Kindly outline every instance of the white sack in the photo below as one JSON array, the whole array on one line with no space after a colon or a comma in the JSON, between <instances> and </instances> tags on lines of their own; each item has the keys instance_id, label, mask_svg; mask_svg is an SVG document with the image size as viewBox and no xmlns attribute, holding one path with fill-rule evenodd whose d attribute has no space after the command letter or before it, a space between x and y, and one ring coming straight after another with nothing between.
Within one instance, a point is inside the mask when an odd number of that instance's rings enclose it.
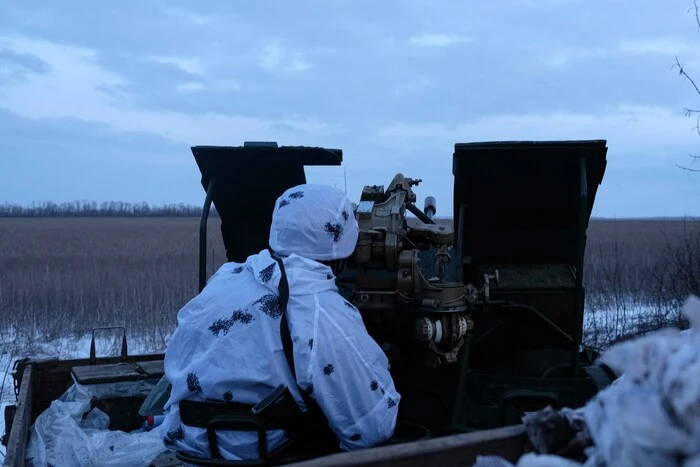
<instances>
[{"instance_id":1,"label":"white sack","mask_svg":"<svg viewBox=\"0 0 700 467\"><path fill-rule=\"evenodd\" d=\"M595 444L596 456L610 466L628 467L683 466L697 465L700 449L700 385L700 301L697 297L689 297L683 312L691 323L691 330L682 332L674 329L664 329L639 338L617 344L602 354L601 360L615 370L625 374L618 381L595 396L584 408L585 418Z\"/></svg>"},{"instance_id":2,"label":"white sack","mask_svg":"<svg viewBox=\"0 0 700 467\"><path fill-rule=\"evenodd\" d=\"M97 408L90 410L93 393L90 389L76 383L60 398L52 402L49 408L38 416L32 428L26 457L28 466L33 467L63 466L68 467L146 467L157 457L166 450L161 441L162 436L157 429L147 432L139 430L134 432L112 431L108 430L109 416ZM89 411L87 417L83 419L83 414Z\"/></svg>"}]
</instances>

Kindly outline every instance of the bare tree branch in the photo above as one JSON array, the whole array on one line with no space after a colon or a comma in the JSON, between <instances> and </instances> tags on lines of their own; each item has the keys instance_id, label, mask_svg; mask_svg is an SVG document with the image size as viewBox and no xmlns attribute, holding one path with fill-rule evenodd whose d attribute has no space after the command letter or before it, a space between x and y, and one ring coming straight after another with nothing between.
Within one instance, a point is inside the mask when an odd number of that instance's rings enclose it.
<instances>
[{"instance_id":1,"label":"bare tree branch","mask_svg":"<svg viewBox=\"0 0 700 467\"><path fill-rule=\"evenodd\" d=\"M678 74L688 80L698 94L700 95L700 88L689 74L685 70L681 64L677 56L675 56L676 66L678 69ZM700 136L700 109L684 108L684 114L687 116L696 115L696 123L695 130ZM700 7L698 4L698 0L693 0L694 11L693 11L697 26L700 28ZM700 172L700 169L697 169L676 164L677 167L688 172ZM690 155L692 163L700 161L700 156Z\"/></svg>"},{"instance_id":2,"label":"bare tree branch","mask_svg":"<svg viewBox=\"0 0 700 467\"><path fill-rule=\"evenodd\" d=\"M676 64L679 70L679 75L680 75L687 79L692 85L697 93L700 94L700 89L695 82L686 72L680 63L677 56L675 56ZM693 0L696 1L698 0Z\"/></svg>"},{"instance_id":3,"label":"bare tree branch","mask_svg":"<svg viewBox=\"0 0 700 467\"><path fill-rule=\"evenodd\" d=\"M700 172L700 169L694 169L687 167L676 164L677 167L683 170L690 172Z\"/></svg>"},{"instance_id":4,"label":"bare tree branch","mask_svg":"<svg viewBox=\"0 0 700 467\"><path fill-rule=\"evenodd\" d=\"M691 172L700 172L700 169L696 169L688 167L683 166L676 164L677 167L682 169L683 170ZM692 160L691 164L696 162L700 162L700 156L690 154L692 155L689 155Z\"/></svg>"}]
</instances>

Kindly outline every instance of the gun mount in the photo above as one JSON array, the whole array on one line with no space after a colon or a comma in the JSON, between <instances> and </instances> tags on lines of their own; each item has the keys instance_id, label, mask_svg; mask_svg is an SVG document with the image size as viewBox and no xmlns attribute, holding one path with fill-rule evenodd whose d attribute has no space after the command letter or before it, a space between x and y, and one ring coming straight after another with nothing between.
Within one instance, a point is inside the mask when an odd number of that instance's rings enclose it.
<instances>
[{"instance_id":1,"label":"gun mount","mask_svg":"<svg viewBox=\"0 0 700 467\"><path fill-rule=\"evenodd\" d=\"M397 389L402 393L400 419L427 427L433 435L518 424L523 413L545 407L580 406L611 378L594 363L597 353L580 347L583 323L583 257L588 222L597 190L605 172L606 141L592 141L456 143L453 156L454 202L452 221L436 218L435 198L425 197L425 212L417 208L415 188L421 181L397 173L387 186L365 185L354 211L361 230L355 251L336 275L340 292L360 310L369 333L387 352ZM228 260L245 258L265 247L274 200L288 187L305 182L304 165L341 165L342 151L322 148L278 147L276 143L247 144L242 147L193 147L207 191L202 226L213 200L221 219ZM203 287L207 245L201 244L200 280ZM257 229L245 242L233 236L238 230ZM240 202L253 194L259 201L254 209ZM233 229L234 225L245 225L247 229Z\"/></svg>"},{"instance_id":2,"label":"gun mount","mask_svg":"<svg viewBox=\"0 0 700 467\"><path fill-rule=\"evenodd\" d=\"M360 229L357 245L354 254L347 260L347 267L354 273L351 278L342 273L338 281L352 284L352 291L349 298L363 314L371 334L378 340L382 340L393 362L401 357L400 350L405 342L411 338L422 345L423 354L412 357L433 368L457 362L457 354L474 327L470 316L478 300L485 296L488 301L489 282L479 289L472 285L452 280L447 275L447 268L452 259L455 234L452 226L435 223L431 217L415 208L416 195L413 190L421 181L397 174L385 190L383 186L369 185L364 187L355 213ZM431 251L433 263L437 265L437 275L426 278L420 266L420 253ZM435 198L427 200L432 213L436 213ZM413 213L418 219L409 226L407 213ZM397 335L392 332L398 325L403 330ZM385 326L392 321L395 326Z\"/></svg>"}]
</instances>

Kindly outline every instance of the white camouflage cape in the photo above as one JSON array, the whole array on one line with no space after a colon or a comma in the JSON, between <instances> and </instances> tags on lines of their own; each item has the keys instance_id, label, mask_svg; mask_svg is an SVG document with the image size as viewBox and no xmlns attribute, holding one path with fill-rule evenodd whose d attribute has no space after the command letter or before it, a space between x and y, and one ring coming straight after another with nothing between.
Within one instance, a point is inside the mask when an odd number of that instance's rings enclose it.
<instances>
[{"instance_id":1,"label":"white camouflage cape","mask_svg":"<svg viewBox=\"0 0 700 467\"><path fill-rule=\"evenodd\" d=\"M351 254L357 241L358 229L350 201L337 189L318 185L302 185L286 191L276 202L270 234L270 247L283 256L290 289L287 316L294 348L294 359L298 384L317 401L326 415L342 449L349 450L373 446L391 437L395 427L400 396L395 389L384 352L368 334L358 310L339 295L331 268L316 261L343 258ZM199 456L210 457L205 429L185 426L179 418L178 402L184 399L257 403L280 384L286 384L303 410L304 404L285 358L280 335L281 309L278 302L279 266L266 249L241 264L225 263L209 280L204 290L179 311L177 328L169 341L165 357L165 374L172 387L162 431L167 446ZM230 459L257 459L257 433L223 432L218 433L220 455ZM268 450L274 449L285 439L282 431L268 432Z\"/></svg>"}]
</instances>

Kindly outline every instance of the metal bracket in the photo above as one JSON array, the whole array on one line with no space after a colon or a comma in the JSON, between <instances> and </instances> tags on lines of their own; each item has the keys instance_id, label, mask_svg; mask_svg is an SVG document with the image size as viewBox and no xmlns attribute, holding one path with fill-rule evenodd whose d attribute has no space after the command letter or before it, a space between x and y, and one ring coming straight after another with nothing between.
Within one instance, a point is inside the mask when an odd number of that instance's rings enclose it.
<instances>
[{"instance_id":1,"label":"metal bracket","mask_svg":"<svg viewBox=\"0 0 700 467\"><path fill-rule=\"evenodd\" d=\"M199 293L203 290L207 282L206 271L206 265L207 255L206 251L207 245L207 225L213 198L215 183L215 178L211 178L208 185L200 221L199 256Z\"/></svg>"},{"instance_id":2,"label":"metal bracket","mask_svg":"<svg viewBox=\"0 0 700 467\"><path fill-rule=\"evenodd\" d=\"M99 330L103 330L122 329L121 361L126 361L128 356L128 351L126 335L126 330L124 326L113 326L111 327L100 327L92 329L92 334L90 348L90 355L89 360L91 364L96 364L96 350L95 335L95 331Z\"/></svg>"}]
</instances>

